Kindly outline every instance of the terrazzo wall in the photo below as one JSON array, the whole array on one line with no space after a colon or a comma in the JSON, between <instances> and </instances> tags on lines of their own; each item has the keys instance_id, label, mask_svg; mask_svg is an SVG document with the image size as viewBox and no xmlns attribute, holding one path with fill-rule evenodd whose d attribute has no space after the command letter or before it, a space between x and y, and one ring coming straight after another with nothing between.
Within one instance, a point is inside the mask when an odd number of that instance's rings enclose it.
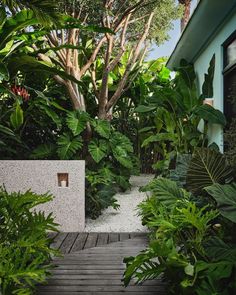
<instances>
[{"instance_id":1,"label":"terrazzo wall","mask_svg":"<svg viewBox=\"0 0 236 295\"><path fill-rule=\"evenodd\" d=\"M38 209L45 211L48 215L51 211L55 217L55 221L60 224L60 231L70 232L83 231L85 226L85 161L60 161L36 160L32 161L8 160L4 160L0 162L0 185L4 185L8 191L25 191L31 189L33 192L41 194L49 192L55 196L54 200L48 203L38 206Z\"/></svg>"}]
</instances>

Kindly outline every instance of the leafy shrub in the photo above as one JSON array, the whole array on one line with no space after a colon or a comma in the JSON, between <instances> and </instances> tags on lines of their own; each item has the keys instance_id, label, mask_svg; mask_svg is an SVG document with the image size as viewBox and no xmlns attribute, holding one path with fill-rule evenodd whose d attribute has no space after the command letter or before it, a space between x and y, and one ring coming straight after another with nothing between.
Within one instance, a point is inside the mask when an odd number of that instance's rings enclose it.
<instances>
[{"instance_id":1,"label":"leafy shrub","mask_svg":"<svg viewBox=\"0 0 236 295\"><path fill-rule=\"evenodd\" d=\"M50 263L51 256L58 253L50 247L51 240L47 235L47 231L57 231L57 226L51 214L47 216L42 212L35 211L35 206L51 201L53 196L47 194L43 195L38 195L30 191L23 193L8 193L4 188L0 188L0 293L4 295L17 294L32 294L34 289L35 284L44 282L50 273L51 266Z\"/></svg>"},{"instance_id":2,"label":"leafy shrub","mask_svg":"<svg viewBox=\"0 0 236 295\"><path fill-rule=\"evenodd\" d=\"M170 294L192 294L203 295L212 294L225 295L236 294L236 265L235 261L236 243L233 233L236 227L236 183L224 184L232 180L232 170L226 163L223 155L208 149L201 149L196 151L191 160L187 174L187 184L194 194L178 187L176 183L168 179L160 178L155 179L142 190L151 191L151 196L145 201L139 205L139 209L143 224L147 225L151 232L151 241L149 247L136 257L125 258L127 268L124 275L124 281L127 286L133 277L139 283L162 276L168 283Z\"/></svg>"}]
</instances>

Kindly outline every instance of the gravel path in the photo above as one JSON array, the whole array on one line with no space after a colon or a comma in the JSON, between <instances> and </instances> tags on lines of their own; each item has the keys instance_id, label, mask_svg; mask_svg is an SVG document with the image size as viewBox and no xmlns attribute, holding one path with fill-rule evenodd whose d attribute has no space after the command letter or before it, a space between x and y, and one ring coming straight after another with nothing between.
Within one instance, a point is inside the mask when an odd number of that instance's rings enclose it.
<instances>
[{"instance_id":1,"label":"gravel path","mask_svg":"<svg viewBox=\"0 0 236 295\"><path fill-rule=\"evenodd\" d=\"M147 231L146 227L142 226L140 218L137 215L137 205L146 198L146 193L139 192L139 187L144 185L148 183L153 177L153 175L141 175L139 176L132 176L130 181L132 186L130 190L124 193L117 193L115 197L120 205L120 209L115 210L111 207L107 208L100 217L95 220L89 219L86 220L86 224L85 231L88 232L143 232Z\"/></svg>"}]
</instances>

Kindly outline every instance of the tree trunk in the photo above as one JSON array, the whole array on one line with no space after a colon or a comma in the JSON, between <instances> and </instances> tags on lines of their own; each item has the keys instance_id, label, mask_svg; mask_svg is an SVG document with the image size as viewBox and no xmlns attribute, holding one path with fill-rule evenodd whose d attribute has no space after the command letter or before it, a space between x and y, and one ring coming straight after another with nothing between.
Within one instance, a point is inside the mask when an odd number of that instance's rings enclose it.
<instances>
[{"instance_id":1,"label":"tree trunk","mask_svg":"<svg viewBox=\"0 0 236 295\"><path fill-rule=\"evenodd\" d=\"M190 18L191 2L191 0L179 0L179 3L183 5L184 5L184 12L183 16L181 20L181 30L182 32L185 28Z\"/></svg>"}]
</instances>

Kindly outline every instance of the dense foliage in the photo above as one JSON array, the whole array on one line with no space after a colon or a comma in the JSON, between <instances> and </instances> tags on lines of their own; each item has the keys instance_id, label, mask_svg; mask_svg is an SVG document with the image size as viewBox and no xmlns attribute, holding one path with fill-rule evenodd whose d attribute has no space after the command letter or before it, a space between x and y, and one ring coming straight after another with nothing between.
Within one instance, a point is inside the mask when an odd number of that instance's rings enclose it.
<instances>
[{"instance_id":1,"label":"dense foliage","mask_svg":"<svg viewBox=\"0 0 236 295\"><path fill-rule=\"evenodd\" d=\"M51 213L47 217L42 211L35 211L35 206L48 202L52 200L52 196L47 194L43 195L38 195L29 191L22 193L8 193L4 188L0 188L0 292L2 295L19 294L32 294L36 284L41 283L46 281L46 277L50 274L51 265L50 260L57 252L50 247L52 241L47 234L48 231L57 231L57 226Z\"/></svg>"},{"instance_id":2,"label":"dense foliage","mask_svg":"<svg viewBox=\"0 0 236 295\"><path fill-rule=\"evenodd\" d=\"M235 237L231 234L236 228L236 206L235 189L236 185L233 180L231 167L227 165L226 161L222 154L210 149L200 149L195 152L187 170L187 181L186 186L188 190L181 188L173 181L163 178L154 179L144 190L151 191L151 196L145 201L139 205L139 211L144 224L151 230L151 241L148 248L136 257L125 258L127 266L124 278L126 286L133 277L140 283L146 280L157 278L163 274L164 280L168 282L168 286L170 294L196 294L200 295L213 294L234 294L236 290L236 266L235 262L236 246Z\"/></svg>"}]
</instances>

